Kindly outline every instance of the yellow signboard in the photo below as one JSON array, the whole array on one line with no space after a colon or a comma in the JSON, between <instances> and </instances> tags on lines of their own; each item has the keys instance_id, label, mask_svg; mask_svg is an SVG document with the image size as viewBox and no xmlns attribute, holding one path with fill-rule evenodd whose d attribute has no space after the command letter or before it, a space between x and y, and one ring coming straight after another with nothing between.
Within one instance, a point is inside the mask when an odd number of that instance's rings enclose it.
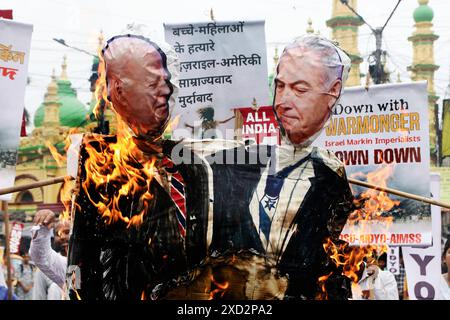
<instances>
[{"instance_id":1,"label":"yellow signboard","mask_svg":"<svg viewBox=\"0 0 450 320\"><path fill-rule=\"evenodd\" d=\"M441 177L440 182L441 187L440 188L440 200L446 203L450 203L450 167L432 167L431 170L433 172L439 173Z\"/></svg>"}]
</instances>

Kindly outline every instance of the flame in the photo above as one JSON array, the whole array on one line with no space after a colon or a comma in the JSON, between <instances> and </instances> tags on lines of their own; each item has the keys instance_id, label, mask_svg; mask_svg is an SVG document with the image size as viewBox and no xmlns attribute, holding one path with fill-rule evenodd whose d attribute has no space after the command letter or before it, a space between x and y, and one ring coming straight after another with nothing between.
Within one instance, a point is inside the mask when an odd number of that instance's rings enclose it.
<instances>
[{"instance_id":1,"label":"flame","mask_svg":"<svg viewBox=\"0 0 450 320\"><path fill-rule=\"evenodd\" d=\"M151 157L148 161L144 161L143 168L137 168L131 164L136 163L137 147L133 140L131 135L126 126L117 114L118 121L117 136L117 143L107 143L101 136L93 137L100 145L99 150L87 143L86 150L89 156L85 161L86 178L81 186L91 201L97 208L104 220L108 224L119 221L125 222L127 227L140 225L147 210L150 201L153 197L150 191L150 183L154 175L155 157ZM97 102L94 111L97 119L107 106L112 108L112 104L107 100L106 70L103 56L99 48L98 78L96 82L95 94ZM138 206L138 212L131 212L131 217L123 215L118 203L124 200L128 202L130 195L140 195L136 205L132 201L131 210ZM91 195L92 186L100 196L100 201L95 201ZM108 194L108 185L118 188L113 195Z\"/></svg>"},{"instance_id":2,"label":"flame","mask_svg":"<svg viewBox=\"0 0 450 320\"><path fill-rule=\"evenodd\" d=\"M376 220L383 222L387 228L392 224L393 219L391 216L383 217L382 214L399 205L401 201L390 199L386 192L373 189L368 189L362 193L361 192L360 198L355 200L355 204L359 209L351 213L348 219L350 223L357 223L361 221ZM388 179L391 175L394 167L390 165L368 173L366 177L367 178L367 182L381 187L386 188Z\"/></svg>"},{"instance_id":3,"label":"flame","mask_svg":"<svg viewBox=\"0 0 450 320\"><path fill-rule=\"evenodd\" d=\"M60 154L55 146L49 141L45 141L45 144L49 150L54 159L57 163L59 167L63 167L65 164L66 160L66 156Z\"/></svg>"},{"instance_id":4,"label":"flame","mask_svg":"<svg viewBox=\"0 0 450 320\"><path fill-rule=\"evenodd\" d=\"M343 271L342 274L346 276L356 283L358 279L357 273L361 270L361 265L365 259L368 264L372 264L376 263L376 257L387 251L387 245L375 246L376 245L358 246L349 247L348 243L343 243L335 244L329 237L326 243L323 244L324 249L337 267L342 267Z\"/></svg>"},{"instance_id":5,"label":"flame","mask_svg":"<svg viewBox=\"0 0 450 320\"><path fill-rule=\"evenodd\" d=\"M74 196L73 192L74 186L74 182L70 176L66 176L62 185L60 193L60 200L64 206L64 211L59 215L59 219L64 222L65 221L71 221L71 214L70 216L71 208L71 204L74 203Z\"/></svg>"},{"instance_id":6,"label":"flame","mask_svg":"<svg viewBox=\"0 0 450 320\"><path fill-rule=\"evenodd\" d=\"M73 289L76 295L77 300L81 300L81 298L77 290L75 289Z\"/></svg>"},{"instance_id":7,"label":"flame","mask_svg":"<svg viewBox=\"0 0 450 320\"><path fill-rule=\"evenodd\" d=\"M146 300L145 297L145 290L143 290L141 294L141 300Z\"/></svg>"},{"instance_id":8,"label":"flame","mask_svg":"<svg viewBox=\"0 0 450 320\"><path fill-rule=\"evenodd\" d=\"M98 69L98 78L96 81L95 90L96 104L93 111L97 119L99 119L101 113L103 113L106 107L111 107L111 103L108 101L107 96L106 72L105 62L100 47L98 53L99 60Z\"/></svg>"},{"instance_id":9,"label":"flame","mask_svg":"<svg viewBox=\"0 0 450 320\"><path fill-rule=\"evenodd\" d=\"M316 297L316 300L328 300L328 296L325 285L326 281L332 274L332 272L329 273L329 274L319 277L318 282L319 287L320 285L321 290Z\"/></svg>"},{"instance_id":10,"label":"flame","mask_svg":"<svg viewBox=\"0 0 450 320\"><path fill-rule=\"evenodd\" d=\"M65 209L59 217L61 221L70 221L70 217L69 210L72 200L72 194L74 183L70 177L65 177L64 181L62 185L59 197L61 202L63 203ZM45 141L45 145L49 148L51 154L57 163L60 168L66 166L67 156L59 153L56 147L49 141ZM70 147L71 143L70 135L79 132L78 128L73 128L69 130L69 131L64 141L65 143L64 150L66 155L69 147Z\"/></svg>"},{"instance_id":11,"label":"flame","mask_svg":"<svg viewBox=\"0 0 450 320\"><path fill-rule=\"evenodd\" d=\"M341 274L347 277L355 284L358 282L358 275L361 271L361 266L364 261L368 264L376 264L377 257L383 253L387 252L388 248L386 245L374 246L376 245L358 246L349 246L347 242L334 243L329 237L323 245L323 248L336 266L341 270ZM328 274L319 277L318 282L321 290L316 297L317 300L327 300L328 296L325 284L329 277L331 276L332 272Z\"/></svg>"},{"instance_id":12,"label":"flame","mask_svg":"<svg viewBox=\"0 0 450 320\"><path fill-rule=\"evenodd\" d=\"M217 288L211 291L210 294L209 300L212 300L218 298L222 298L225 292L228 288L229 286L229 282L225 281L224 283L220 283L216 281L213 275L211 275L210 279Z\"/></svg>"},{"instance_id":13,"label":"flame","mask_svg":"<svg viewBox=\"0 0 450 320\"><path fill-rule=\"evenodd\" d=\"M370 230L371 224L364 222L375 221L381 225L386 233L393 221L393 216L384 216L382 215L401 203L399 201L390 199L386 192L373 189L368 189L361 194L359 199L355 199L355 205L357 209L350 214L347 223L348 233L370 234ZM350 246L347 242L341 241L335 242L329 237L323 245L325 251L330 259L340 271L342 275L346 276L354 283L358 283L358 275L361 271L361 265L365 261L369 264L376 264L377 257L388 250L387 245L365 245L360 242L360 246ZM381 187L386 188L388 179L393 174L394 166L385 166L373 172L370 172L366 175L360 172L352 175L353 179L357 175L360 180L366 178L367 182ZM332 273L319 277L318 281L321 291L316 298L319 299L328 299L325 284ZM358 224L358 233L355 229Z\"/></svg>"},{"instance_id":14,"label":"flame","mask_svg":"<svg viewBox=\"0 0 450 320\"><path fill-rule=\"evenodd\" d=\"M64 181L61 188L60 195L60 200L63 204L65 209L59 217L61 221L70 221L70 216L69 211L73 198L72 194L74 183L70 177L65 177ZM49 149L53 157L57 163L59 167L63 167L66 165L67 157L68 156L60 154L50 141L46 141L45 144ZM69 131L64 141L65 143L64 150L66 155L71 143L70 135L79 132L78 128L73 128L69 130Z\"/></svg>"},{"instance_id":15,"label":"flame","mask_svg":"<svg viewBox=\"0 0 450 320\"><path fill-rule=\"evenodd\" d=\"M95 205L107 224L119 221L125 222L129 228L132 225L138 226L143 222L143 218L148 209L151 200L153 196L150 192L150 184L155 174L154 167L156 160L156 156L151 156L149 160L142 163L143 168L138 168L132 164L136 164L136 153L138 150L129 131L124 129L124 125L119 118L118 125L117 143L108 143L100 136L94 136L94 138L100 145L100 150L90 144L86 144L86 150L89 156L85 162L86 178L82 186L90 201ZM123 215L119 206L120 201L129 202L130 195L139 195L139 200L131 203L131 209L138 208L138 212L131 212L131 217ZM100 196L100 201L96 202L90 193L92 192L92 185ZM113 185L118 189L114 194L108 194L108 186Z\"/></svg>"}]
</instances>

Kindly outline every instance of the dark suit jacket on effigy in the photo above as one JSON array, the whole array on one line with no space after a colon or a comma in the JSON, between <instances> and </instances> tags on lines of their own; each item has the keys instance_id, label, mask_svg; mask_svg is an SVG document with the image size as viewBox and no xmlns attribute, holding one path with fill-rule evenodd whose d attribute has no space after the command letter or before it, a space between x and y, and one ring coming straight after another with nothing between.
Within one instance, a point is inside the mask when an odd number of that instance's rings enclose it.
<instances>
[{"instance_id":1,"label":"dark suit jacket on effigy","mask_svg":"<svg viewBox=\"0 0 450 320\"><path fill-rule=\"evenodd\" d=\"M78 294L81 299L139 299L143 296L147 299L202 299L210 297L228 299L264 299L285 298L314 299L319 291L318 277L331 273L329 299L346 299L350 291L347 281L330 261L323 248L324 242L329 236L336 241L352 208L352 197L343 168L330 167L330 162L325 153L313 148L306 158L314 172L314 178L309 178L310 184L290 227L296 229L278 260L274 262L267 258L258 223L250 212L251 199L269 160L277 152L266 146L239 147L200 155L188 147L182 150L200 159L196 164L179 164L177 168L185 181L187 212L186 240L182 239L178 230L174 203L167 192L154 179L150 185L150 191L154 198L141 226L127 228L125 224L118 222L106 225L82 188L77 196L74 225L70 242L68 283L72 274L78 275L78 285L69 292L74 300ZM245 162L240 164L225 163L231 152L244 154ZM82 147L78 185L85 180L84 162L87 155L86 150ZM167 140L164 147L164 153L169 156L175 143ZM133 201L131 197L123 206L123 215L131 215L129 206ZM216 292L224 281L231 285L216 296L209 292ZM269 156L260 158L256 163L249 161L262 152ZM91 197L101 193L105 194L105 190L92 190ZM109 137L104 139L108 143L115 141L115 137ZM114 192L114 186L109 186L107 193ZM98 142L85 141L94 145Z\"/></svg>"}]
</instances>

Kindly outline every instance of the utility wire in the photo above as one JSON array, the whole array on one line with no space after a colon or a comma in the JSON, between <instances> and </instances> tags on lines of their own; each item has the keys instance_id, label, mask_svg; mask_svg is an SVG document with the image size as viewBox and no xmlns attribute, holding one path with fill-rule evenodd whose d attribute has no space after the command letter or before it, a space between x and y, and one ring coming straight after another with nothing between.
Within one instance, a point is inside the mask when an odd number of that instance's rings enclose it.
<instances>
[{"instance_id":1,"label":"utility wire","mask_svg":"<svg viewBox=\"0 0 450 320\"><path fill-rule=\"evenodd\" d=\"M87 51L82 49L80 49L76 47L71 46L66 43L64 39L59 39L53 38L53 40L65 46L70 48L84 53L94 57L98 57L98 56Z\"/></svg>"}]
</instances>

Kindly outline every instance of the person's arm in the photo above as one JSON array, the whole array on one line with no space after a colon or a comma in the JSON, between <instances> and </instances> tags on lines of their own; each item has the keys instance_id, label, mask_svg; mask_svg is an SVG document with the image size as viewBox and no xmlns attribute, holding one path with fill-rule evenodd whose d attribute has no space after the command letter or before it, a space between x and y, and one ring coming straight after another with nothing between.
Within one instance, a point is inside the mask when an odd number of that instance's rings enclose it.
<instances>
[{"instance_id":1,"label":"person's arm","mask_svg":"<svg viewBox=\"0 0 450 320\"><path fill-rule=\"evenodd\" d=\"M67 266L67 259L54 251L51 247L51 229L53 228L55 221L55 214L49 210L41 210L36 213L34 220L35 225L32 229L32 239L30 247L30 256L40 270L51 280L63 289L65 282L65 277Z\"/></svg>"},{"instance_id":2,"label":"person's arm","mask_svg":"<svg viewBox=\"0 0 450 320\"><path fill-rule=\"evenodd\" d=\"M30 247L30 256L37 266L43 273L60 287L63 288L65 283L65 277L67 265L66 259L51 248L51 231L42 226L33 232L33 236Z\"/></svg>"}]
</instances>

